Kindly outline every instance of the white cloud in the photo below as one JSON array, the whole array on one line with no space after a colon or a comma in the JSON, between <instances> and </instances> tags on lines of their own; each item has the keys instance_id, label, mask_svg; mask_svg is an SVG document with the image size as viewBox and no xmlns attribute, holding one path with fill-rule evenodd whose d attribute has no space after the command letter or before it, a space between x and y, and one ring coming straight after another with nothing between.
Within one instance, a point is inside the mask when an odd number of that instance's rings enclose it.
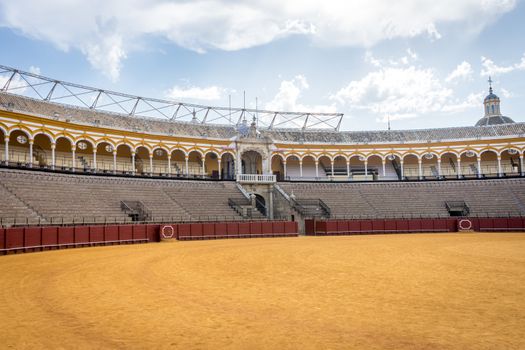
<instances>
[{"instance_id":1,"label":"white cloud","mask_svg":"<svg viewBox=\"0 0 525 350\"><path fill-rule=\"evenodd\" d=\"M302 75L298 75L290 80L283 80L280 85L279 90L272 100L265 104L265 109L269 110L282 111L313 112L336 112L336 105L305 105L300 103L299 100L303 91L308 89L309 85L306 78Z\"/></svg>"},{"instance_id":2,"label":"white cloud","mask_svg":"<svg viewBox=\"0 0 525 350\"><path fill-rule=\"evenodd\" d=\"M50 42L62 50L76 49L81 51L93 66L115 81L118 77L122 63L131 51L140 49L155 36L165 38L182 47L201 52L212 49L237 50L265 44L292 35L303 35L320 45L348 45L369 47L381 41L396 38L409 38L424 35L434 40L442 38L438 28L447 23L459 23L472 30L480 30L506 12L514 8L517 0L403 0L394 6L387 0L369 0L364 7L360 0L327 0L321 3L314 0L258 0L235 2L224 0L200 0L173 2L166 0L94 0L90 1L74 0L0 0L0 26L11 28L26 36Z\"/></svg>"},{"instance_id":3,"label":"white cloud","mask_svg":"<svg viewBox=\"0 0 525 350\"><path fill-rule=\"evenodd\" d=\"M505 66L500 66L496 64L492 60L484 56L481 58L482 64L481 76L489 76L500 75L512 72L516 70L525 70L525 53L522 57L520 62L513 64Z\"/></svg>"},{"instance_id":4,"label":"white cloud","mask_svg":"<svg viewBox=\"0 0 525 350\"><path fill-rule=\"evenodd\" d=\"M174 86L165 93L166 97L173 100L184 99L209 100L218 100L222 98L225 89L217 86L199 87L191 86L193 87L186 87Z\"/></svg>"},{"instance_id":5,"label":"white cloud","mask_svg":"<svg viewBox=\"0 0 525 350\"><path fill-rule=\"evenodd\" d=\"M416 52L415 52L410 48L406 50L406 55L399 58L390 58L386 60L380 59L374 56L370 50L366 51L364 59L365 62L370 64L376 67L382 67L387 65L392 66L408 65L418 60L419 58Z\"/></svg>"},{"instance_id":6,"label":"white cloud","mask_svg":"<svg viewBox=\"0 0 525 350\"><path fill-rule=\"evenodd\" d=\"M333 95L331 98L341 104L353 109L368 111L374 114L379 115L385 120L389 115L391 120L412 118L426 113L440 111L452 95L453 91L442 84L431 69L424 69L411 66L406 68L386 67L368 74L360 80L353 81Z\"/></svg>"},{"instance_id":7,"label":"white cloud","mask_svg":"<svg viewBox=\"0 0 525 350\"><path fill-rule=\"evenodd\" d=\"M450 73L445 80L447 82L453 82L459 80L467 80L471 78L474 72L470 63L464 61L456 67L455 70Z\"/></svg>"}]
</instances>

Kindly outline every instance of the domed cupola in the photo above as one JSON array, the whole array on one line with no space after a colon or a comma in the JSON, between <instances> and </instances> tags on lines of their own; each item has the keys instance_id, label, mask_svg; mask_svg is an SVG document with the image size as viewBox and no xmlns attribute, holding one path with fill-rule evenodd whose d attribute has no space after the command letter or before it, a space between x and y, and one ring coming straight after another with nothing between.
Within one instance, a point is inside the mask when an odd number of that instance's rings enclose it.
<instances>
[{"instance_id":1,"label":"domed cupola","mask_svg":"<svg viewBox=\"0 0 525 350\"><path fill-rule=\"evenodd\" d=\"M495 125L502 124L515 123L510 117L502 116L500 109L500 100L498 96L493 93L492 82L491 78L489 76L489 94L485 97L484 102L484 117L479 120L476 124L476 126Z\"/></svg>"}]
</instances>

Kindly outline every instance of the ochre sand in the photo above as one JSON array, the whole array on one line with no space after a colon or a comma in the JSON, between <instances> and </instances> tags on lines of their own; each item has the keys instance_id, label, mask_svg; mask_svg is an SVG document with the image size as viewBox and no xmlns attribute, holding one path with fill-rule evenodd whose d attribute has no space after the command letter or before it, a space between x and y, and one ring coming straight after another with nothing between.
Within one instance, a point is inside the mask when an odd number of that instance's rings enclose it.
<instances>
[{"instance_id":1,"label":"ochre sand","mask_svg":"<svg viewBox=\"0 0 525 350\"><path fill-rule=\"evenodd\" d=\"M129 348L338 349L525 349L525 234L490 234L441 234L282 238L181 242L89 248L14 255L0 257L0 348Z\"/></svg>"}]
</instances>

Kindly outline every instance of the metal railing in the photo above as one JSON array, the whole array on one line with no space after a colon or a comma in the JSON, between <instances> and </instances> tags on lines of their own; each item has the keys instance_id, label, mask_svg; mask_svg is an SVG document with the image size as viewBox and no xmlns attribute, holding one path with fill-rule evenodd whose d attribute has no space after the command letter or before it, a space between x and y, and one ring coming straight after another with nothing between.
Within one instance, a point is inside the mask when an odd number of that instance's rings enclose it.
<instances>
[{"instance_id":1,"label":"metal railing","mask_svg":"<svg viewBox=\"0 0 525 350\"><path fill-rule=\"evenodd\" d=\"M84 216L86 217L59 217L39 218L17 217L0 217L0 227L31 226L62 226L85 225L107 225L130 224L161 224L184 223L213 222L226 222L249 221L284 221L290 219L287 217L275 217L271 220L264 217L258 218L235 216L229 216L225 215L223 216L159 216L155 216L143 221L134 221L130 218L126 217Z\"/></svg>"},{"instance_id":2,"label":"metal railing","mask_svg":"<svg viewBox=\"0 0 525 350\"><path fill-rule=\"evenodd\" d=\"M254 183L271 184L276 182L276 177L275 175L265 174L237 174L236 179L238 182L243 183Z\"/></svg>"}]
</instances>

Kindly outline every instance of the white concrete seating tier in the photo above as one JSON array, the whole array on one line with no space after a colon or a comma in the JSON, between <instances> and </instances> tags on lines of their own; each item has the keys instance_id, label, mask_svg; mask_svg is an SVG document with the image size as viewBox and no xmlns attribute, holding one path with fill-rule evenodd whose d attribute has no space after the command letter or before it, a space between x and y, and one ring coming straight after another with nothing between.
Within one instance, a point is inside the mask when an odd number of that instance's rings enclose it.
<instances>
[{"instance_id":1,"label":"white concrete seating tier","mask_svg":"<svg viewBox=\"0 0 525 350\"><path fill-rule=\"evenodd\" d=\"M449 216L445 206L445 201L464 201L468 204L472 215L489 216L525 215L525 179L492 179L482 180L430 182L352 183L280 183L281 187L289 194L293 193L298 199L322 199L330 208L333 216L342 216L398 217L405 216Z\"/></svg>"},{"instance_id":2,"label":"white concrete seating tier","mask_svg":"<svg viewBox=\"0 0 525 350\"><path fill-rule=\"evenodd\" d=\"M116 218L123 221L130 219L120 208L120 201L141 201L150 212L153 218L175 218L185 220L226 217L231 220L241 218L228 204L228 198L246 200L234 182L189 181L107 177L84 175L71 175L20 170L0 169L0 189L15 194L19 200L14 200L13 196L0 194L0 218L27 216L38 216L49 221L53 218L63 218L67 222L84 217L98 217L97 221L101 221L105 218Z\"/></svg>"}]
</instances>

